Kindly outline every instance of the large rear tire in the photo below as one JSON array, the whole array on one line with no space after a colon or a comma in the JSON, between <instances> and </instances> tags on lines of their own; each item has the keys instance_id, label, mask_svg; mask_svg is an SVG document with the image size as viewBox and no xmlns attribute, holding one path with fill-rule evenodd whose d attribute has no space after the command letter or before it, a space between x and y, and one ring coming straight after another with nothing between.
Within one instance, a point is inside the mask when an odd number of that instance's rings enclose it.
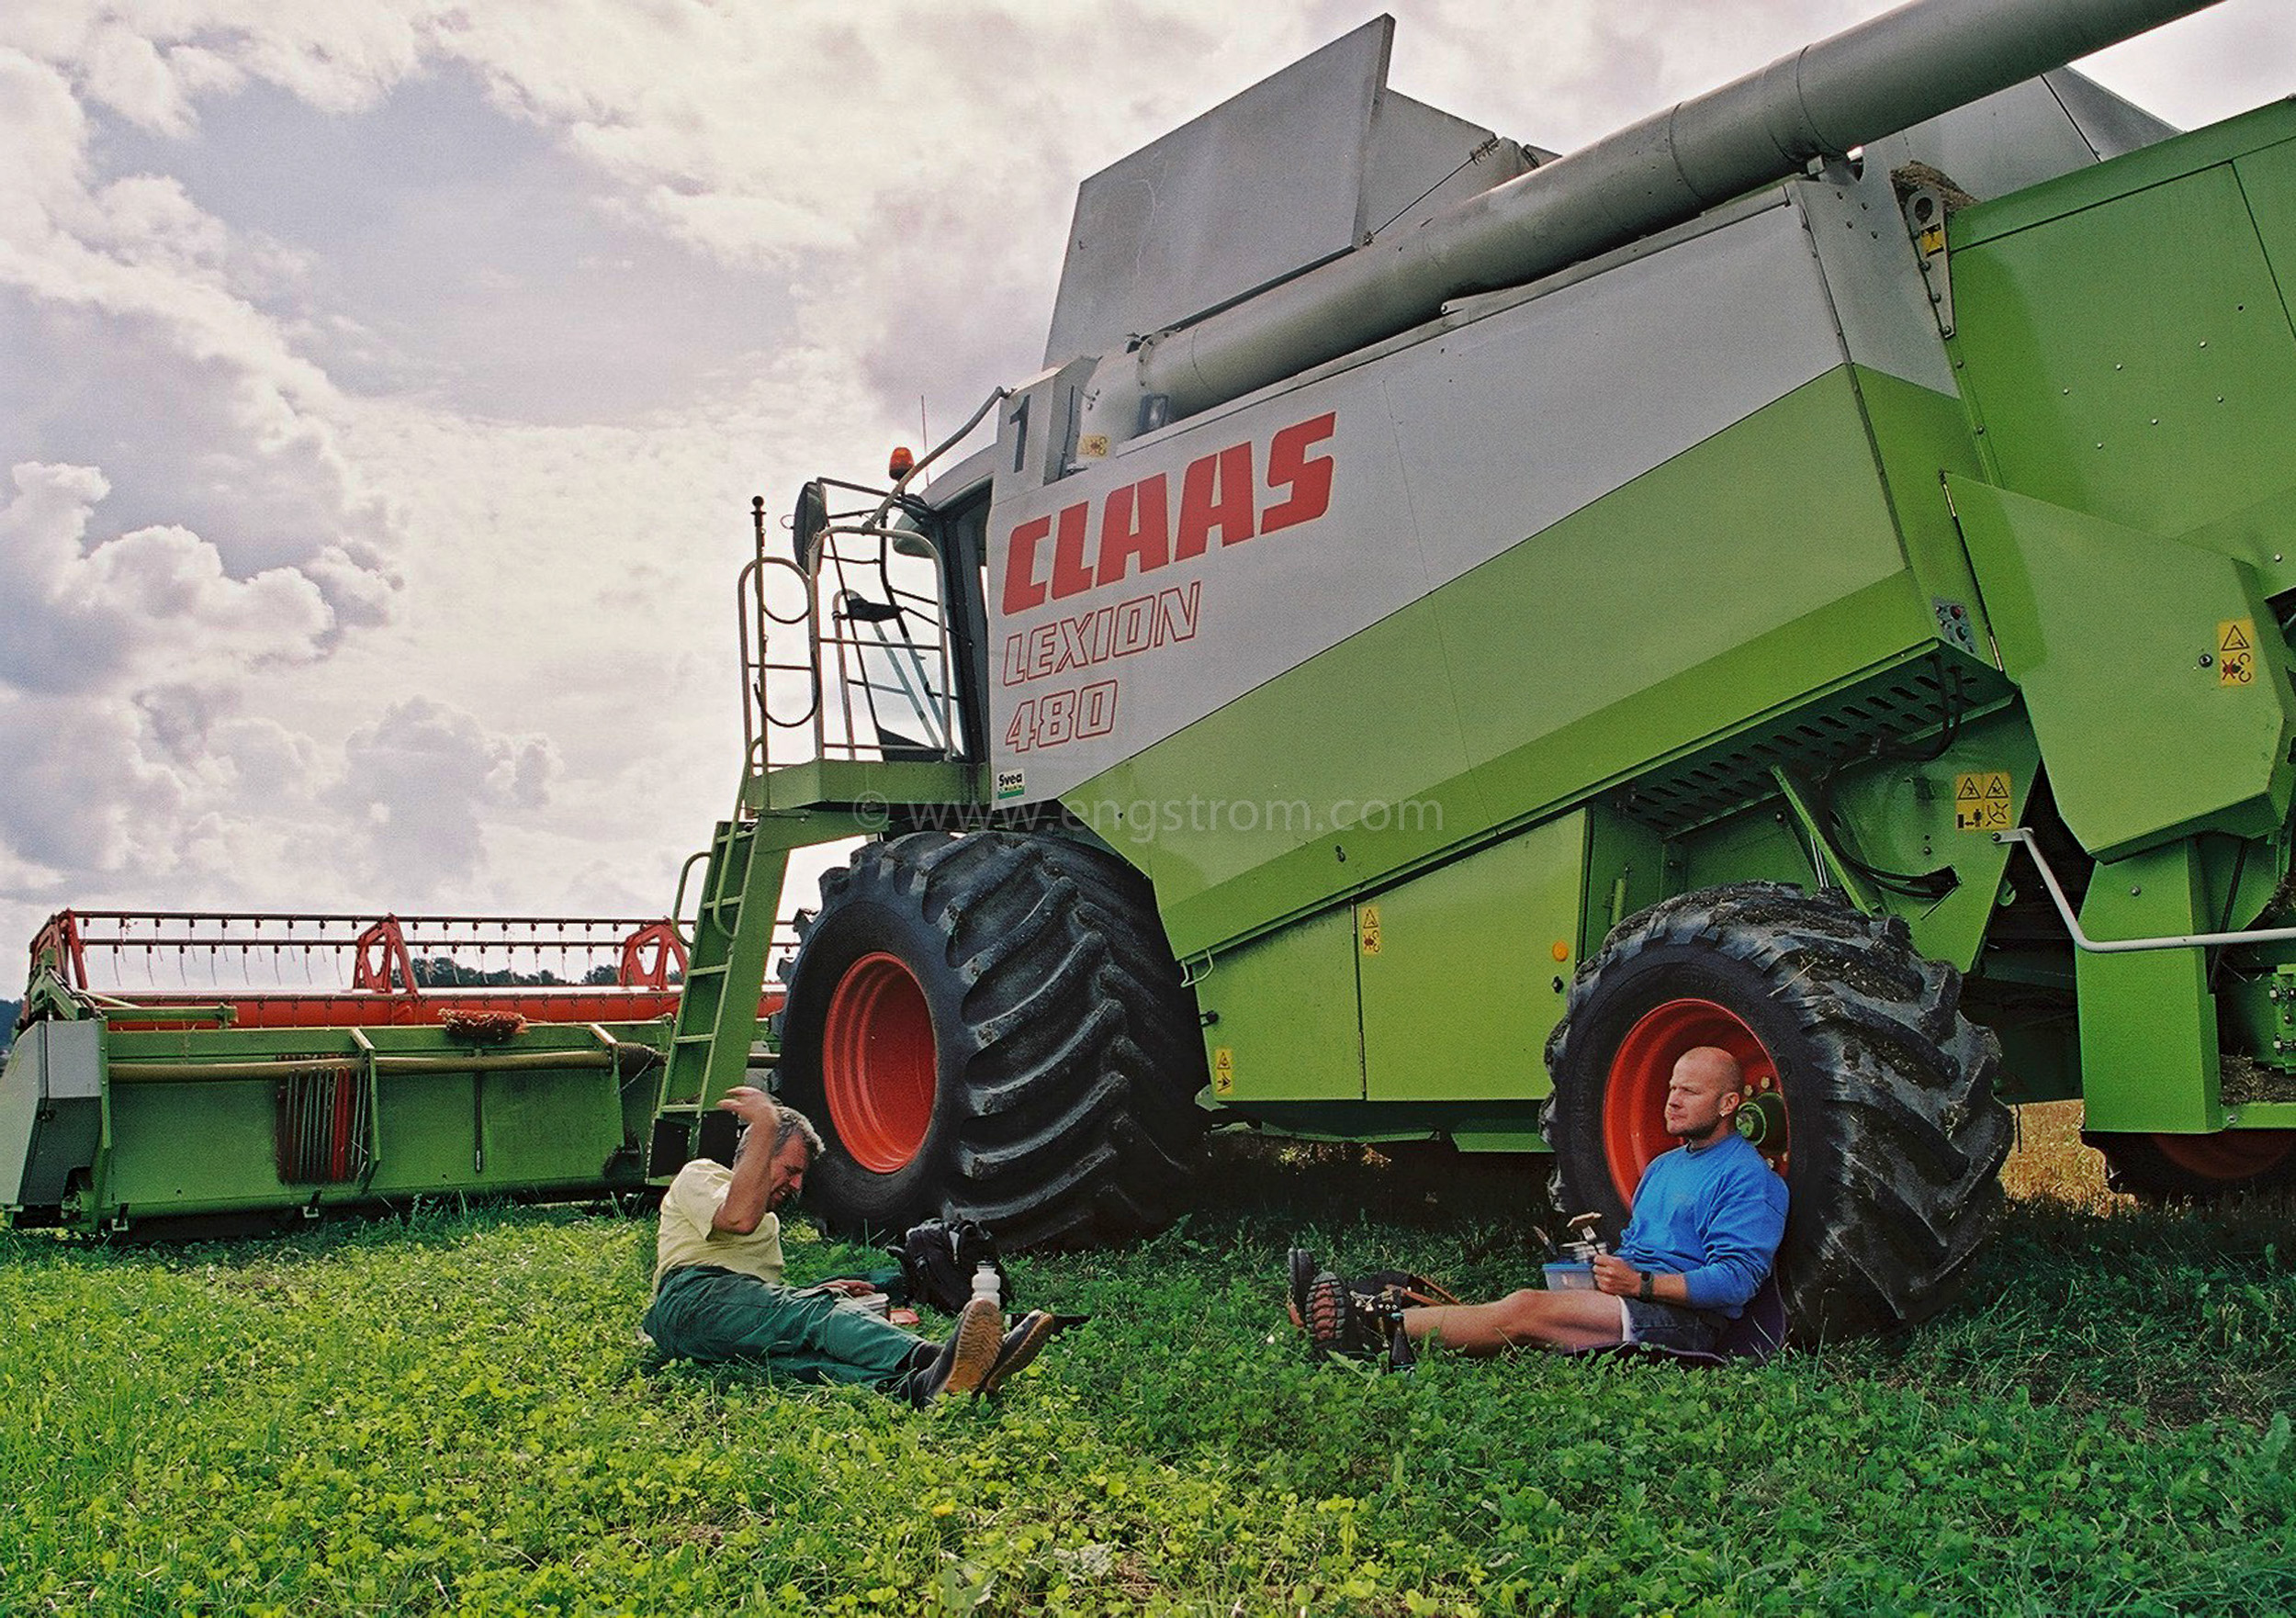
<instances>
[{"instance_id":1,"label":"large rear tire","mask_svg":"<svg viewBox=\"0 0 2296 1618\"><path fill-rule=\"evenodd\" d=\"M2207 1203L2235 1196L2277 1191L2296 1183L2296 1130L2255 1130L2191 1135L2087 1132L2083 1139L2104 1153L2110 1187L2157 1204Z\"/></svg>"},{"instance_id":2,"label":"large rear tire","mask_svg":"<svg viewBox=\"0 0 2296 1618\"><path fill-rule=\"evenodd\" d=\"M1993 1093L1998 1041L1959 1015L1960 973L1915 954L1902 921L1868 919L1839 898L1772 883L1748 883L1683 894L1628 918L1579 973L1547 1053L1555 1090L1545 1120L1565 1214L1598 1210L1612 1234L1622 1229L1644 1166L1673 1144L1661 1119L1668 1074L1684 1050L1716 1044L1739 1056L1749 1084L1739 1125L1789 1185L1788 1223L1775 1265L1793 1341L1804 1343L1893 1329L1929 1317L1951 1298L2004 1205L1998 1172L2010 1140L2008 1113Z\"/></svg>"},{"instance_id":3,"label":"large rear tire","mask_svg":"<svg viewBox=\"0 0 2296 1618\"><path fill-rule=\"evenodd\" d=\"M1009 1248L1090 1246L1149 1233L1176 1218L1205 1125L1195 1099L1206 1078L1192 996L1183 984L1143 880L1116 859L1051 837L983 831L958 837L919 832L869 845L823 879L823 907L802 925L781 1022L782 1095L818 1124L829 1148L808 1176L805 1200L837 1231L883 1236L931 1216L978 1219Z\"/></svg>"}]
</instances>

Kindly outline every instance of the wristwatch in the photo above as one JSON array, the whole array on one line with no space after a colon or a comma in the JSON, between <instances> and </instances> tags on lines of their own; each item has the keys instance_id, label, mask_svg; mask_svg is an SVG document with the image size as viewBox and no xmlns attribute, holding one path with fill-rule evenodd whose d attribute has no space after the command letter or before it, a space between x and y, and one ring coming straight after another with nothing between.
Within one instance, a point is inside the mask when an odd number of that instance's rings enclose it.
<instances>
[{"instance_id":1,"label":"wristwatch","mask_svg":"<svg viewBox=\"0 0 2296 1618\"><path fill-rule=\"evenodd\" d=\"M1655 1275L1654 1272L1642 1272L1639 1278L1638 1294L1639 1299L1646 1302L1655 1301L1655 1294L1654 1290Z\"/></svg>"}]
</instances>

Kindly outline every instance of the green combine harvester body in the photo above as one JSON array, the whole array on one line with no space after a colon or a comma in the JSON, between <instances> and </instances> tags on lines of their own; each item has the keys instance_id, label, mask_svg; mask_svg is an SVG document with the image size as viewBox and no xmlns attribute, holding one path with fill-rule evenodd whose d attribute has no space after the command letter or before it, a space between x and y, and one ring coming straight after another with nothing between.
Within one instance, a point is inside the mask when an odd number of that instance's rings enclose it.
<instances>
[{"instance_id":1,"label":"green combine harvester body","mask_svg":"<svg viewBox=\"0 0 2296 1618\"><path fill-rule=\"evenodd\" d=\"M2283 1073L2296 1063L2265 1039L2286 941L2257 946L2211 995L2201 950L2083 955L2045 924L2043 884L1999 834L2026 824L2037 785L2085 884L2084 930L2099 939L2209 933L2254 924L2286 872L2292 687L2279 620L2290 588L2295 354L2279 277L2296 272L2296 108L2279 107L1955 215L1948 232L1955 331L1916 377L1871 335L1829 329L1863 266L1828 260L1887 200L1887 177L1806 182L1701 219L1698 233L1637 258L1648 295L1594 325L1561 287L1395 354L1374 385L1422 406L1374 421L1395 447L1366 478L1450 545L1473 523L1501 536L1597 450L1532 417L1513 456L1435 476L1477 433L1492 376L1547 365L1590 325L1589 370L1696 328L1746 365L1671 401L1733 418L1710 433L1700 421L1610 478L1613 488L1191 725L1062 794L1074 816L1148 869L1175 951L1200 977L1220 1099L1354 1136L1444 1127L1462 1141L1532 1129L1547 1080L1539 1058L1573 971L1626 916L1670 894L1756 878L1835 887L1907 924L1920 952L1975 974L1970 993L2028 1007L2049 989L2063 1015L2006 1023L2020 1058L2004 1074L2019 1099L2085 1096L2092 1130L2194 1132L2296 1125L2289 1102L2227 1105L2217 1083L2218 999L2249 1057ZM1239 413L1350 417L1352 372ZM1126 814L1195 800L1202 814L1132 839ZM1715 255L1750 258L1760 304L1714 282ZM1710 300L1656 309L1670 258ZM1303 594L1325 589L1307 532L1292 541ZM1685 386L1652 352L1630 363L1659 395ZM1341 489L1354 444L1332 452Z\"/></svg>"},{"instance_id":2,"label":"green combine harvester body","mask_svg":"<svg viewBox=\"0 0 2296 1618\"><path fill-rule=\"evenodd\" d=\"M1918 1320L1949 1298L1998 1209L2008 1102L2075 1097L2123 1185L2170 1197L2269 1185L2296 1173L2296 930L2284 926L2296 700L2286 624L2296 580L2296 106L2179 135L2058 64L2193 8L2188 0L1922 0L1566 157L1514 144L1387 90L1384 17L1084 183L1042 371L982 407L993 439L952 465L896 463L890 490L817 481L743 579L748 747L738 810L715 835L688 928L692 957L643 1125L626 1096L585 1104L655 1185L697 1151L715 1099L748 1073L789 852L860 835L784 964L776 1082L831 1138L807 1196L836 1225L883 1230L933 1212L983 1218L1018 1246L1120 1240L1176 1217L1208 1121L1351 1140L1444 1139L1467 1151L1552 1150L1564 1199L1615 1217L1663 1137L1655 1120L1672 1058L1701 1043L1732 1049L1749 1077L1743 1122L1794 1194L1780 1276L1801 1338Z\"/></svg>"}]
</instances>

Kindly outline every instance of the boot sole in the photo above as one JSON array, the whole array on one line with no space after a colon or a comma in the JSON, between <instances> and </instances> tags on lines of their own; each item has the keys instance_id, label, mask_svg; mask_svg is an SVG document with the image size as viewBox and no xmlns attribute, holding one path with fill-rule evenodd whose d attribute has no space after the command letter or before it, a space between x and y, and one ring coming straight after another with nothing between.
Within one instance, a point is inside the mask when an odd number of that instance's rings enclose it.
<instances>
[{"instance_id":1,"label":"boot sole","mask_svg":"<svg viewBox=\"0 0 2296 1618\"><path fill-rule=\"evenodd\" d=\"M1319 1269L1311 1251L1301 1248L1291 1248L1288 1255L1288 1307L1294 1328L1306 1330L1307 1298Z\"/></svg>"},{"instance_id":2,"label":"boot sole","mask_svg":"<svg viewBox=\"0 0 2296 1618\"><path fill-rule=\"evenodd\" d=\"M991 1367L978 1388L977 1397L987 1397L998 1391L1008 1378L1030 1365L1059 1328L1058 1319L1049 1313L1040 1312L1028 1323L1026 1332L1008 1348L1000 1348L1000 1356Z\"/></svg>"},{"instance_id":3,"label":"boot sole","mask_svg":"<svg viewBox=\"0 0 2296 1618\"><path fill-rule=\"evenodd\" d=\"M1004 1328L1000 1311L985 1298L968 1301L956 1325L957 1347L951 1371L940 1390L943 1395L977 1391L995 1365L1001 1351Z\"/></svg>"},{"instance_id":4,"label":"boot sole","mask_svg":"<svg viewBox=\"0 0 2296 1618\"><path fill-rule=\"evenodd\" d=\"M1309 1339L1310 1359L1319 1361L1334 1354L1345 1354L1352 1313L1351 1300L1344 1282L1327 1271L1316 1275L1308 1290L1303 1324Z\"/></svg>"}]
</instances>

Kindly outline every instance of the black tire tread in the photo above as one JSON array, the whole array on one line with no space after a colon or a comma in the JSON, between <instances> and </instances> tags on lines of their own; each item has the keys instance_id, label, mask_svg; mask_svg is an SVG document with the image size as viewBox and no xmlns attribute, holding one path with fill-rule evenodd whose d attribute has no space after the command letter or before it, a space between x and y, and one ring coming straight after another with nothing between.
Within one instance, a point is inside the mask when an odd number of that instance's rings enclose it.
<instances>
[{"instance_id":1,"label":"black tire tread","mask_svg":"<svg viewBox=\"0 0 2296 1618\"><path fill-rule=\"evenodd\" d=\"M942 961L912 964L945 972L961 1011L961 1028L940 1030L942 1084L954 1073L964 1096L955 1137L938 1148L937 1214L981 1221L1012 1250L1098 1245L1154 1232L1179 1214L1206 1124L1195 1097L1207 1080L1193 1002L1167 945L1145 880L1113 856L1052 837L985 830L960 836L918 831L867 845L822 880L822 912L801 919L799 952L783 972L793 988L807 970L806 947L833 909L869 904L913 912L941 936ZM833 1227L850 1228L838 1208L823 1207Z\"/></svg>"}]
</instances>

